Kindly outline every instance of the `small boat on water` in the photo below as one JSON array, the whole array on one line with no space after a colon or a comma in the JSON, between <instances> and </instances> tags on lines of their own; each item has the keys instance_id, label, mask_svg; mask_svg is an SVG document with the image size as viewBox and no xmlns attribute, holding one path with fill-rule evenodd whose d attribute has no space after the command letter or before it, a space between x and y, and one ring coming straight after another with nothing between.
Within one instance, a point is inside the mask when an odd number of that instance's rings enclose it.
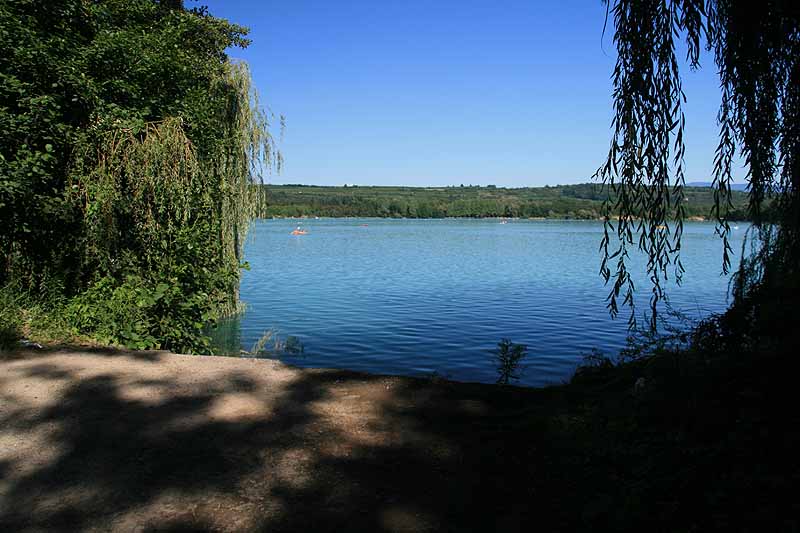
<instances>
[{"instance_id":1,"label":"small boat on water","mask_svg":"<svg viewBox=\"0 0 800 533\"><path fill-rule=\"evenodd\" d=\"M308 233L307 230L304 230L299 227L298 227L290 233L292 234L290 235L305 235Z\"/></svg>"}]
</instances>

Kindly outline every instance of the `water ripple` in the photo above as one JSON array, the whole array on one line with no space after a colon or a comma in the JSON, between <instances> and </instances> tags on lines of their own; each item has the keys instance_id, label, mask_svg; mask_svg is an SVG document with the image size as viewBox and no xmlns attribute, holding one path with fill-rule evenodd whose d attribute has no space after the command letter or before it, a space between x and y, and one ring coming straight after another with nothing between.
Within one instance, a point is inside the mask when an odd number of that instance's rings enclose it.
<instances>
[{"instance_id":1,"label":"water ripple","mask_svg":"<svg viewBox=\"0 0 800 533\"><path fill-rule=\"evenodd\" d=\"M595 222L549 221L516 221L503 225L487 220L386 220L330 219L305 222L309 234L298 238L288 235L294 225L288 221L260 221L255 224L244 254L252 268L242 276L241 297L249 307L240 321L240 344L248 350L267 329L276 332L279 338L296 337L304 345L303 357L287 356L286 361L303 366L341 368L394 374L423 375L435 372L465 381L493 382L496 377L490 353L502 337L530 346L521 384L539 385L567 380L584 353L594 347L611 353L623 346L627 332L625 320L611 321L604 306L607 289L597 275L599 258L596 252L603 225ZM688 271L682 287L669 287L673 306L702 314L725 309L727 279L720 276L721 249L711 224L687 223L684 231L683 260ZM644 291L639 296L643 310L648 295ZM639 287L647 287L641 275Z\"/></svg>"}]
</instances>

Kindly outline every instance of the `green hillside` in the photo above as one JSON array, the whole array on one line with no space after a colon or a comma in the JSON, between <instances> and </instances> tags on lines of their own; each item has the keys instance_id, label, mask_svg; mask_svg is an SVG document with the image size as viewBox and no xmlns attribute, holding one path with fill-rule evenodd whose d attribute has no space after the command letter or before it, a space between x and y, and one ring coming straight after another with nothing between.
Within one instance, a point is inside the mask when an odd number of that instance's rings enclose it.
<instances>
[{"instance_id":1,"label":"green hillside","mask_svg":"<svg viewBox=\"0 0 800 533\"><path fill-rule=\"evenodd\" d=\"M268 185L268 199L267 216L284 217L290 216L428 218L459 217L507 217L540 218L594 219L601 218L604 194L596 183L522 188L506 188L491 186L411 187ZM706 187L686 187L685 192L686 216L709 218L713 201L713 190ZM746 218L747 193L733 191L734 209L732 218L739 220Z\"/></svg>"}]
</instances>

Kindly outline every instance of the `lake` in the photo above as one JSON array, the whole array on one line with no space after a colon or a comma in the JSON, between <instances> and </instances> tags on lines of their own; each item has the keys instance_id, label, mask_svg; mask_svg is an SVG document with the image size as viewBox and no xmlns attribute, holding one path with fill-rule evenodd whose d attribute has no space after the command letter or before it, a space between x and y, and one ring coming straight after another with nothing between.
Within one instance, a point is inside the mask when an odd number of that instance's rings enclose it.
<instances>
[{"instance_id":1,"label":"lake","mask_svg":"<svg viewBox=\"0 0 800 533\"><path fill-rule=\"evenodd\" d=\"M240 296L248 310L231 325L235 344L248 351L267 330L281 342L280 359L298 366L339 368L402 375L439 375L461 381L495 382L496 374L490 352L503 337L529 346L521 385L536 386L568 380L584 354L595 347L611 355L625 344L628 314L624 311L617 320L611 320L604 304L608 289L598 274L602 222L512 220L503 225L497 220L322 219L301 221L308 235L289 235L298 222L290 220L263 220L255 222L244 251L251 268L243 274ZM686 223L683 244L683 261L687 270L682 287L669 283L672 306L698 317L721 311L727 307L728 278L721 276L721 244L712 223ZM640 267L637 271L641 313L646 309L649 289ZM739 249L745 226L734 232L734 249Z\"/></svg>"}]
</instances>

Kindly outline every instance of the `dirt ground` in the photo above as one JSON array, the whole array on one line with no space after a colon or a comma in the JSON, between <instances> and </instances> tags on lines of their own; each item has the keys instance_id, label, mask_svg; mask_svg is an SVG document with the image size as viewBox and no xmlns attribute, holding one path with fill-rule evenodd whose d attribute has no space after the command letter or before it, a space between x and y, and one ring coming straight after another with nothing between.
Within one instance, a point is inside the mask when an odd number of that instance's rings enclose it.
<instances>
[{"instance_id":1,"label":"dirt ground","mask_svg":"<svg viewBox=\"0 0 800 533\"><path fill-rule=\"evenodd\" d=\"M535 432L516 423L519 413L547 391L360 374L344 371L295 369L274 361L176 355L160 352L47 350L0 356L0 531L200 531L529 531L536 525L560 523L549 502L559 496L535 489L547 484Z\"/></svg>"}]
</instances>

